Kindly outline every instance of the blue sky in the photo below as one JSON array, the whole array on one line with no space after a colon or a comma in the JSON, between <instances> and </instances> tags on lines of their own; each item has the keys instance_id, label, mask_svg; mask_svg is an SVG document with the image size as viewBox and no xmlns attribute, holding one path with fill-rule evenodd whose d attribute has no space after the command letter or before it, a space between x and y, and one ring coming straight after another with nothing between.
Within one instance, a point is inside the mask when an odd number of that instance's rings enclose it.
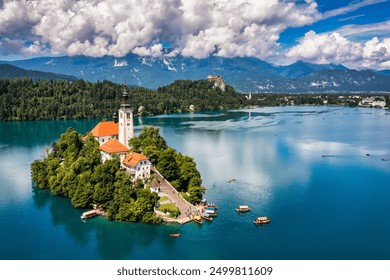
<instances>
[{"instance_id":1,"label":"blue sky","mask_svg":"<svg viewBox=\"0 0 390 280\"><path fill-rule=\"evenodd\" d=\"M122 57L129 53L155 57L180 55L199 58L215 55L227 57L244 56L256 57L275 64L290 64L297 60L323 64L334 63L357 69L390 69L390 0L357 0L351 1L297 0L154 0L94 0L90 1L62 0L18 1L0 0L0 60L22 59L39 56L84 55L96 57L107 55ZM165 46L169 46L172 51L166 54Z\"/></svg>"},{"instance_id":2,"label":"blue sky","mask_svg":"<svg viewBox=\"0 0 390 280\"><path fill-rule=\"evenodd\" d=\"M367 5L355 10L349 11L347 10L339 15L315 22L316 23L299 28L291 28L282 33L280 41L284 46L292 46L296 44L296 40L304 36L306 32L313 30L317 33L329 32L336 31L346 25L355 25L359 26L366 25L370 25L383 22L390 20L390 5L389 1L366 1ZM337 9L349 7L353 5L353 3L365 3L362 1L330 1L318 0L318 10L323 13L336 10ZM381 38L390 37L390 28L387 32L381 31L372 32L374 33L370 34ZM362 39L369 38L371 40L372 36L362 33L361 35ZM355 34L357 39L359 34ZM374 4L370 5L370 2Z\"/></svg>"}]
</instances>

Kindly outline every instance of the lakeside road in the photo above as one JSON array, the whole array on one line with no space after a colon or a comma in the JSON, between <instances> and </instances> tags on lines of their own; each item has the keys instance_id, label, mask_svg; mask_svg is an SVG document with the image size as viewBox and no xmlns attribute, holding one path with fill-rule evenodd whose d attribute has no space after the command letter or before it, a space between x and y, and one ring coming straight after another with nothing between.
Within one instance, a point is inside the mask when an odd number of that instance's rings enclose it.
<instances>
[{"instance_id":1,"label":"lakeside road","mask_svg":"<svg viewBox=\"0 0 390 280\"><path fill-rule=\"evenodd\" d=\"M194 213L197 209L197 207L191 204L183 198L180 194L162 175L156 170L154 166L152 166L151 169L156 175L158 180L160 184L160 188L161 192L165 193L165 195L169 197L170 200L176 205L180 212L180 215L176 218L178 219L169 219L170 221L174 221L180 224L183 224L192 220L191 218L191 214Z\"/></svg>"}]
</instances>

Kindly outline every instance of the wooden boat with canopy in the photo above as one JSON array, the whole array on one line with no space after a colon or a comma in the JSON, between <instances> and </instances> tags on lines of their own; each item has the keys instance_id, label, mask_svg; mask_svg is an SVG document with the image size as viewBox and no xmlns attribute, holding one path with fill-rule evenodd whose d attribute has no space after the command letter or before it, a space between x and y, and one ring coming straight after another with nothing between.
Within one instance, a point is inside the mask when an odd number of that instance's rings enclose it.
<instances>
[{"instance_id":1,"label":"wooden boat with canopy","mask_svg":"<svg viewBox=\"0 0 390 280\"><path fill-rule=\"evenodd\" d=\"M200 216L205 220L212 221L213 219L209 213L205 212L202 212L204 213Z\"/></svg>"},{"instance_id":2,"label":"wooden boat with canopy","mask_svg":"<svg viewBox=\"0 0 390 280\"><path fill-rule=\"evenodd\" d=\"M197 215L196 214L193 218L193 221L199 224L202 224L203 222L201 216Z\"/></svg>"},{"instance_id":3,"label":"wooden boat with canopy","mask_svg":"<svg viewBox=\"0 0 390 280\"><path fill-rule=\"evenodd\" d=\"M270 220L267 216L260 216L262 217L257 217L255 221L253 221L254 224L259 225L267 224L271 221Z\"/></svg>"},{"instance_id":4,"label":"wooden boat with canopy","mask_svg":"<svg viewBox=\"0 0 390 280\"><path fill-rule=\"evenodd\" d=\"M242 205L237 208L236 209L237 212L249 212L251 210L249 206L245 205Z\"/></svg>"}]
</instances>

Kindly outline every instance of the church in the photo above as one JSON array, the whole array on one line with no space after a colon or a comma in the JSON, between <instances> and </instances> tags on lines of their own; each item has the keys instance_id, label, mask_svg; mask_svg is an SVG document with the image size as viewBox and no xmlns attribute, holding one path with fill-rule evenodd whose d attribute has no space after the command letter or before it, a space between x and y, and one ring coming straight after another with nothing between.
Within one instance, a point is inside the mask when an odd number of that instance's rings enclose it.
<instances>
[{"instance_id":1,"label":"church","mask_svg":"<svg viewBox=\"0 0 390 280\"><path fill-rule=\"evenodd\" d=\"M151 164L150 160L142 154L130 151L129 140L134 137L133 113L128 102L128 94L126 91L126 87L124 87L123 96L123 100L118 111L118 120L110 121L99 122L92 130L89 135L91 135L98 141L102 162L111 159L114 155L119 156L122 167L126 169L127 172L133 176L134 180L140 179L145 180L150 178Z\"/></svg>"}]
</instances>

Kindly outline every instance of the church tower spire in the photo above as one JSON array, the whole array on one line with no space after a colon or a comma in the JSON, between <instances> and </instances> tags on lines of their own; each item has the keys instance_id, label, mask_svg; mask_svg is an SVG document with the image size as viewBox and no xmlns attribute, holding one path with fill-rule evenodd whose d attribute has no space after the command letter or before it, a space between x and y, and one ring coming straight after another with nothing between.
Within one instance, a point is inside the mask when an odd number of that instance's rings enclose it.
<instances>
[{"instance_id":1,"label":"church tower spire","mask_svg":"<svg viewBox=\"0 0 390 280\"><path fill-rule=\"evenodd\" d=\"M129 140L134 137L133 117L133 113L128 102L128 94L126 90L126 84L124 84L122 98L123 98L122 103L119 110L118 109L119 125L119 142L129 148Z\"/></svg>"}]
</instances>

